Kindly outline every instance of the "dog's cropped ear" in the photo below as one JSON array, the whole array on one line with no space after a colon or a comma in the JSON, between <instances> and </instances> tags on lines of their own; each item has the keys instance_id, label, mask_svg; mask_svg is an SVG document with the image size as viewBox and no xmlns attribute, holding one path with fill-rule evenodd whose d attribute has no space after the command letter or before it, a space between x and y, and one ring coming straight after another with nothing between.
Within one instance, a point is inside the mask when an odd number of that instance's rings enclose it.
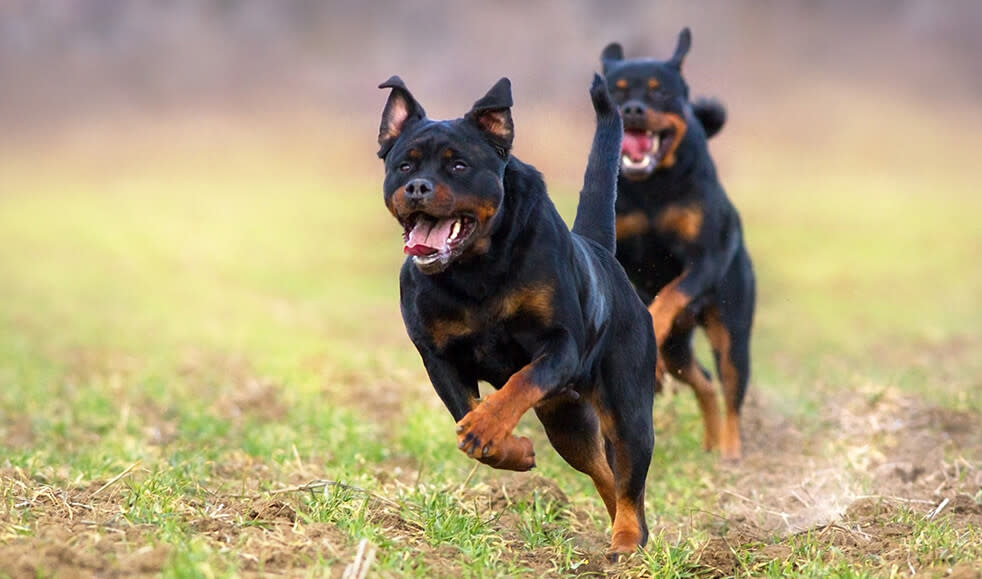
<instances>
[{"instance_id":1,"label":"dog's cropped ear","mask_svg":"<svg viewBox=\"0 0 982 579\"><path fill-rule=\"evenodd\" d=\"M606 74L615 63L623 60L623 51L622 46L618 43L614 42L607 45L602 52L601 59L604 74Z\"/></svg>"},{"instance_id":2,"label":"dog's cropped ear","mask_svg":"<svg viewBox=\"0 0 982 579\"><path fill-rule=\"evenodd\" d=\"M486 95L474 103L471 110L464 116L466 120L476 125L495 148L499 156L506 160L510 151L514 135L514 128L510 109L513 105L510 82L508 78L502 78L490 89Z\"/></svg>"},{"instance_id":3,"label":"dog's cropped ear","mask_svg":"<svg viewBox=\"0 0 982 579\"><path fill-rule=\"evenodd\" d=\"M392 89L382 113L378 139L379 147L378 156L384 159L399 135L413 123L425 118L425 112L408 90L400 77L394 75L379 85L379 89Z\"/></svg>"},{"instance_id":4,"label":"dog's cropped ear","mask_svg":"<svg viewBox=\"0 0 982 579\"><path fill-rule=\"evenodd\" d=\"M691 46L691 33L689 28L685 26L680 33L675 51L669 63L681 71L681 69L684 59Z\"/></svg>"}]
</instances>

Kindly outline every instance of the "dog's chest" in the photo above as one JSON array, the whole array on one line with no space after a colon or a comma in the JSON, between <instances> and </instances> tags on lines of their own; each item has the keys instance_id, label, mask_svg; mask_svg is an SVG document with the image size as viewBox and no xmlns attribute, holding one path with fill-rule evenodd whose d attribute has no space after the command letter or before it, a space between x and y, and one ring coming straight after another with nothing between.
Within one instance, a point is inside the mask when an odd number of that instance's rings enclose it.
<instances>
[{"instance_id":1,"label":"dog's chest","mask_svg":"<svg viewBox=\"0 0 982 579\"><path fill-rule=\"evenodd\" d=\"M704 213L701 206L695 203L687 204L677 204L673 203L662 208L654 214L651 224L653 231L663 236L673 237L685 242L693 242L699 235L702 229Z\"/></svg>"},{"instance_id":2,"label":"dog's chest","mask_svg":"<svg viewBox=\"0 0 982 579\"><path fill-rule=\"evenodd\" d=\"M544 283L517 288L504 292L482 303L466 306L433 308L423 325L431 344L439 352L450 355L457 363L472 367L484 379L492 383L507 379L513 373L529 362L538 336L542 335L554 320L554 288Z\"/></svg>"},{"instance_id":3,"label":"dog's chest","mask_svg":"<svg viewBox=\"0 0 982 579\"><path fill-rule=\"evenodd\" d=\"M535 284L504 291L482 303L464 306L433 308L424 325L433 344L438 350L442 350L454 343L464 340L474 344L474 352L485 357L491 352L508 342L511 334L517 334L529 329L548 326L552 321L554 312L553 303L555 288L546 284Z\"/></svg>"}]
</instances>

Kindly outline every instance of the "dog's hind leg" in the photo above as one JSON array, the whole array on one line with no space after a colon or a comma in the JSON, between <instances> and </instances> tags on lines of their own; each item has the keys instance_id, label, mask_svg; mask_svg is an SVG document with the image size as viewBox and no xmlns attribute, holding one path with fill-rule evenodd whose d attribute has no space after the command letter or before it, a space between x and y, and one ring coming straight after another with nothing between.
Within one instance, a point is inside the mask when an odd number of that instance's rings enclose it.
<instances>
[{"instance_id":1,"label":"dog's hind leg","mask_svg":"<svg viewBox=\"0 0 982 579\"><path fill-rule=\"evenodd\" d=\"M738 327L728 326L715 311L710 311L706 321L706 330L716 360L717 370L722 385L726 407L726 414L720 441L722 457L727 460L737 460L741 458L740 411L749 379L750 365L749 351L750 335L750 326Z\"/></svg>"},{"instance_id":2,"label":"dog's hind leg","mask_svg":"<svg viewBox=\"0 0 982 579\"><path fill-rule=\"evenodd\" d=\"M648 530L645 519L644 502L645 483L651 459L654 439L651 411L654 393L654 383L652 371L654 364L654 344L650 356L642 356L632 362L630 371L621 363L621 368L603 373L605 386L598 394L596 410L601 423L601 432L610 443L608 453L613 468L615 488L615 513L612 526L612 541L606 556L612 560L632 553L647 542ZM639 369L638 364L649 366Z\"/></svg>"},{"instance_id":3,"label":"dog's hind leg","mask_svg":"<svg viewBox=\"0 0 982 579\"><path fill-rule=\"evenodd\" d=\"M704 429L703 448L708 451L719 447L721 439L721 416L716 391L707 372L698 362L692 352L691 339L691 329L670 333L660 348L661 358L666 368L666 372L690 386L694 390L703 421Z\"/></svg>"},{"instance_id":4,"label":"dog's hind leg","mask_svg":"<svg viewBox=\"0 0 982 579\"><path fill-rule=\"evenodd\" d=\"M581 399L573 401L569 396L560 395L537 405L534 410L544 427L550 442L563 459L575 469L590 476L613 522L616 511L616 496L613 472L607 458L606 442L601 433L600 422L591 404Z\"/></svg>"},{"instance_id":5,"label":"dog's hind leg","mask_svg":"<svg viewBox=\"0 0 982 579\"><path fill-rule=\"evenodd\" d=\"M738 460L741 456L740 411L747 390L750 373L750 339L755 303L755 282L751 263L745 252L741 251L737 255L733 265L721 281L719 290L721 297L716 306L706 310L704 324L716 360L717 370L722 386L726 407L726 414L720 441L722 457L728 460Z\"/></svg>"}]
</instances>

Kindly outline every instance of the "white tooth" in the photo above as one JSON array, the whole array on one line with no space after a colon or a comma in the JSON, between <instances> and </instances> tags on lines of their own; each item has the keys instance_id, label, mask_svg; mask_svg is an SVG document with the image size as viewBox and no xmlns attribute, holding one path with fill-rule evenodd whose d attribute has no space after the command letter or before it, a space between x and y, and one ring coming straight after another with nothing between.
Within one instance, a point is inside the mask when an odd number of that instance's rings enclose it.
<instances>
[{"instance_id":1,"label":"white tooth","mask_svg":"<svg viewBox=\"0 0 982 579\"><path fill-rule=\"evenodd\" d=\"M460 232L461 228L461 222L458 218L453 224L451 231L450 240L456 239L456 238Z\"/></svg>"},{"instance_id":2,"label":"white tooth","mask_svg":"<svg viewBox=\"0 0 982 579\"><path fill-rule=\"evenodd\" d=\"M434 262L441 257L439 253L434 254L425 256L413 256L414 262L426 265Z\"/></svg>"},{"instance_id":3,"label":"white tooth","mask_svg":"<svg viewBox=\"0 0 982 579\"><path fill-rule=\"evenodd\" d=\"M652 162L652 155L646 155L640 160L636 162L631 159L628 155L622 155L622 162L627 168L632 169L643 169L648 167Z\"/></svg>"},{"instance_id":4,"label":"white tooth","mask_svg":"<svg viewBox=\"0 0 982 579\"><path fill-rule=\"evenodd\" d=\"M657 151L660 147L660 136L655 136L653 137L652 142L652 151Z\"/></svg>"}]
</instances>

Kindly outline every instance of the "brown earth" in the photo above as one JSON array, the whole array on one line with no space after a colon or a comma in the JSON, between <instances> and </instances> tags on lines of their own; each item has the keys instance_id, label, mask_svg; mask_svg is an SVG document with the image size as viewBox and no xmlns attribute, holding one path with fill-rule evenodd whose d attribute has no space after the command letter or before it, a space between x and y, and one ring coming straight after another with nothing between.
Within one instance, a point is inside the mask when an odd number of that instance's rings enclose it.
<instances>
[{"instance_id":1,"label":"brown earth","mask_svg":"<svg viewBox=\"0 0 982 579\"><path fill-rule=\"evenodd\" d=\"M899 574L979 578L982 560L958 561L945 548L917 548L916 523L927 519L940 521L957 532L982 529L982 417L978 413L941 408L893 388L860 389L830 397L821 416L804 427L771 408L765 393L752 391L745 410L745 458L737 466L721 466L709 476L719 501L712 512L696 512L684 520L660 520L651 530L669 537L698 537L692 558L704 576L758 575L767 564L787 562L795 569L796 551L806 542L833 550L848 561ZM105 481L89 483L58 482L57 476L28 475L19 469L0 470L0 547L0 571L13 577L58 576L136 576L157 574L174 554L170 547L155 544L160 528L131 524L120 516L122 496L118 485L102 488ZM239 575L307 575L309 565L318 560L337 561L337 575L350 562L364 558L354 541L333 524L305 522L298 490L274 494L240 489L239 481L271 476L268 468L245 456L218 466L212 488L237 490L241 495L224 490L211 492L206 505L192 501L178 509L179 516L217 551L226 545L239 554ZM503 542L515 545L516 562L540 575L575 574L626 576L638 573L636 561L610 565L602 558L608 537L596 526L597 514L571 502L554 482L532 474L508 474L493 481L448 489L468 508L497 517ZM418 549L439 576L459 574L459 550L448 545L432 546L425 539L422 526L402 516L405 510L384 491L412 483L391 475L393 465L380 465L378 478L383 490L377 494L352 489L368 498L370 523L382 528L385 536ZM519 534L520 516L512 506L537 497L563 508L562 524L581 557L574 569L557 569L550 551L525 548ZM276 398L274 385L243 377L241 392L221 397L217 409L225 418L257 413L273 421L285 411ZM30 511L30 530L10 521L11 508ZM25 443L17 426L7 429L7 442ZM395 402L386 405L396 420L400 406Z\"/></svg>"},{"instance_id":2,"label":"brown earth","mask_svg":"<svg viewBox=\"0 0 982 579\"><path fill-rule=\"evenodd\" d=\"M748 405L747 455L738 468L720 476L719 511L701 522L712 533L699 561L711 570L710 577L755 572L739 562L733 552L750 553L757 564L790 559L795 546L806 539L838 549L850 561L890 569L894 564L901 576L913 575L979 577L982 561L954 562L941 549L916 563L912 560L913 525L895 522L905 518L939 519L954 529L979 529L982 524L982 507L976 501L982 498L982 415L940 408L891 389L872 396L861 393L842 395L830 401L828 415L822 417L823 429L806 437L780 416L765 411L762 404L752 399Z\"/></svg>"}]
</instances>

